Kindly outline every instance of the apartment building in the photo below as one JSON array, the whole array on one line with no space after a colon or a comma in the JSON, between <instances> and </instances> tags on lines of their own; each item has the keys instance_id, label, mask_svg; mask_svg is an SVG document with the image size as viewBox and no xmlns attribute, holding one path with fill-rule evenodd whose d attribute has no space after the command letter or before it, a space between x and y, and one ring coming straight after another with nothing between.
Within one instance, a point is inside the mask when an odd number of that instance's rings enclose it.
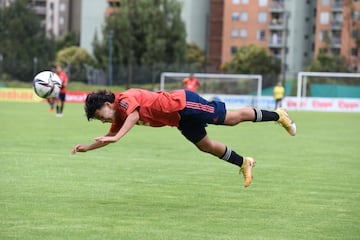
<instances>
[{"instance_id":1,"label":"apartment building","mask_svg":"<svg viewBox=\"0 0 360 240\"><path fill-rule=\"evenodd\" d=\"M251 44L259 45L269 49L272 54L281 60L283 66L283 70L288 77L303 69L306 64L310 62L313 57L313 29L315 5L314 1L276 0L211 0L210 23L209 54L209 60L210 64L220 67L221 64L231 60L233 55L236 53L237 48Z\"/></svg>"},{"instance_id":2,"label":"apartment building","mask_svg":"<svg viewBox=\"0 0 360 240\"><path fill-rule=\"evenodd\" d=\"M230 61L238 48L250 44L254 44L266 47L273 55L281 60L283 75L287 77L294 77L298 72L303 70L309 64L319 51L323 51L330 48L331 52L345 56L353 70L359 71L359 51L354 39L359 32L359 0L348 1L338 0L223 0L211 0L210 20L209 53L208 58L211 65L218 67L223 63ZM331 45L327 41L329 36L331 36ZM353 2L350 6L342 2Z\"/></svg>"},{"instance_id":3,"label":"apartment building","mask_svg":"<svg viewBox=\"0 0 360 240\"><path fill-rule=\"evenodd\" d=\"M65 36L67 33L72 32L80 33L80 18L79 14L81 7L81 1L71 0L29 0L29 4L34 8L41 21L41 24L45 31L47 36L51 38L57 39Z\"/></svg>"},{"instance_id":4,"label":"apartment building","mask_svg":"<svg viewBox=\"0 0 360 240\"><path fill-rule=\"evenodd\" d=\"M345 57L348 65L352 71L360 72L360 1L358 0L351 1L335 0L317 0L317 14L315 27L316 29L315 36L315 54L322 52L330 52L334 54L340 55Z\"/></svg>"}]
</instances>

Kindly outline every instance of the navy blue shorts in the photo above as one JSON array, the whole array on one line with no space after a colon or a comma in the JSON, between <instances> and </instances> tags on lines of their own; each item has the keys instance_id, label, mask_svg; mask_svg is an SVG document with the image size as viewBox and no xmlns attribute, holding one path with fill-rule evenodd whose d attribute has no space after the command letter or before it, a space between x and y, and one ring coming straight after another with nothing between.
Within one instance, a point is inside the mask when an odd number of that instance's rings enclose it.
<instances>
[{"instance_id":1,"label":"navy blue shorts","mask_svg":"<svg viewBox=\"0 0 360 240\"><path fill-rule=\"evenodd\" d=\"M205 128L207 124L211 124L222 125L225 119L226 113L226 108L224 102L214 101L209 102L205 99L201 97L196 93L186 90L186 105L184 109L178 112L181 117L178 128L185 137L190 141L194 143L198 142L207 135Z\"/></svg>"},{"instance_id":2,"label":"navy blue shorts","mask_svg":"<svg viewBox=\"0 0 360 240\"><path fill-rule=\"evenodd\" d=\"M64 102L66 97L66 93L59 93L57 97L57 99L59 99Z\"/></svg>"}]
</instances>

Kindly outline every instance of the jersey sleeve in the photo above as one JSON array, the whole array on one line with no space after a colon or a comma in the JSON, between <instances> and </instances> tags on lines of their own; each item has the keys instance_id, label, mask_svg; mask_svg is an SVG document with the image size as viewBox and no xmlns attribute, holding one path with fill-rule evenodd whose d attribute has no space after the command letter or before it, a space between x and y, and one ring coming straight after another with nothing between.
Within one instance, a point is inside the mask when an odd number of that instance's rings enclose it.
<instances>
[{"instance_id":1,"label":"jersey sleeve","mask_svg":"<svg viewBox=\"0 0 360 240\"><path fill-rule=\"evenodd\" d=\"M134 97L130 96L126 96L122 95L115 99L116 103L115 102L116 116L116 122L112 123L110 128L110 132L115 133L117 133L121 128L128 115L134 111L140 106L138 102Z\"/></svg>"},{"instance_id":2,"label":"jersey sleeve","mask_svg":"<svg viewBox=\"0 0 360 240\"><path fill-rule=\"evenodd\" d=\"M120 96L118 100L117 108L119 108L116 110L122 111L120 112L126 113L127 116L134 111L140 106L140 103L134 97L130 96Z\"/></svg>"}]
</instances>

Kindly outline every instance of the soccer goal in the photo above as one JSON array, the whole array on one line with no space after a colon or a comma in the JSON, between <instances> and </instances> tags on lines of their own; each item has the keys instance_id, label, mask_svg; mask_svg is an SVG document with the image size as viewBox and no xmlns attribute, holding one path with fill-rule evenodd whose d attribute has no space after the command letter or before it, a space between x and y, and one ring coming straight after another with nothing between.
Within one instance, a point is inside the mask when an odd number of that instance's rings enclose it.
<instances>
[{"instance_id":1,"label":"soccer goal","mask_svg":"<svg viewBox=\"0 0 360 240\"><path fill-rule=\"evenodd\" d=\"M199 80L200 86L198 91L201 96L209 100L213 99L217 99L225 102L229 108L237 108L243 106L250 106L248 105L256 106L261 96L262 90L262 76L253 74L221 74L199 73L193 73L193 76ZM185 78L189 77L190 73L166 72L162 72L160 80L160 89L164 91L170 91L183 88L182 82Z\"/></svg>"},{"instance_id":2,"label":"soccer goal","mask_svg":"<svg viewBox=\"0 0 360 240\"><path fill-rule=\"evenodd\" d=\"M314 98L321 99L328 99L327 105L330 105L331 101L333 106L335 107L340 105L340 103L334 104L338 99L342 99L342 102L345 103L344 101L349 101L353 103L358 102L360 98L360 73L348 73L326 72L299 72L297 79L297 90L296 88L297 96L297 109L303 109L307 104L307 98L314 99ZM314 101L309 105L315 106L319 101L315 102Z\"/></svg>"}]
</instances>

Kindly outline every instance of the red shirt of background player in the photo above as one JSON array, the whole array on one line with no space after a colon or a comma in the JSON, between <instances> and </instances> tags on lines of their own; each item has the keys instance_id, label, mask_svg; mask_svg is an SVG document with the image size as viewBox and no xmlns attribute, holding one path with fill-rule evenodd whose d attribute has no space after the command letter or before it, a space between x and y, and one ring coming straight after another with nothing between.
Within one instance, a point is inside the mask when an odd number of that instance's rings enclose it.
<instances>
[{"instance_id":1,"label":"red shirt of background player","mask_svg":"<svg viewBox=\"0 0 360 240\"><path fill-rule=\"evenodd\" d=\"M66 93L68 81L68 77L66 73L63 71L59 72L57 72L57 74L59 77L61 81L62 87L60 90L60 93Z\"/></svg>"},{"instance_id":2,"label":"red shirt of background player","mask_svg":"<svg viewBox=\"0 0 360 240\"><path fill-rule=\"evenodd\" d=\"M184 108L186 104L185 90L176 90L172 92L158 92L158 93L146 91L141 89L130 89L126 91L115 95L114 106L116 110L116 121L111 125L110 132L118 132L128 115L136 109L139 111L139 118L138 125L146 125L154 127L171 126L178 126L179 124L180 116L178 112Z\"/></svg>"},{"instance_id":3,"label":"red shirt of background player","mask_svg":"<svg viewBox=\"0 0 360 240\"><path fill-rule=\"evenodd\" d=\"M187 90L191 90L189 91L197 92L198 90L199 85L200 87L200 82L192 75L188 76L190 77L184 79L183 82L184 88Z\"/></svg>"}]
</instances>

